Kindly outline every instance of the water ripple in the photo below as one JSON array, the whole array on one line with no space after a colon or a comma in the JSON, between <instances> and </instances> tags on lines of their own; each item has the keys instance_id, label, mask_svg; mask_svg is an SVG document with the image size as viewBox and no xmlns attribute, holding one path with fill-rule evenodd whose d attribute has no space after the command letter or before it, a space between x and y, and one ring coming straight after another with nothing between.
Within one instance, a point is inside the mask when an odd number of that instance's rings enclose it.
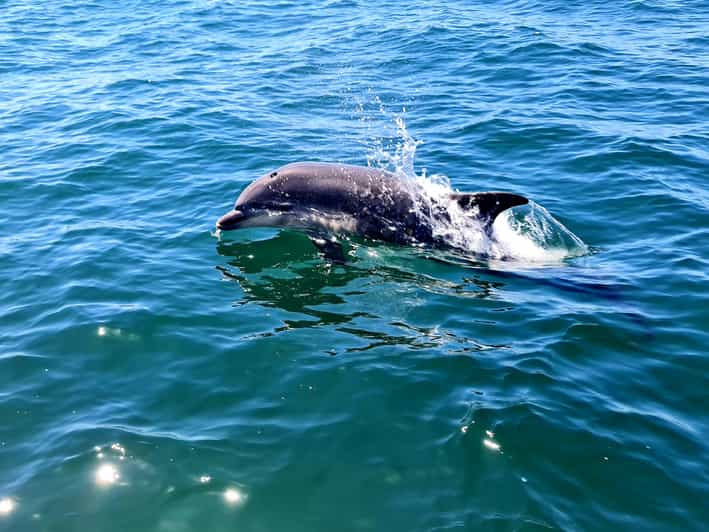
<instances>
[{"instance_id":1,"label":"water ripple","mask_svg":"<svg viewBox=\"0 0 709 532\"><path fill-rule=\"evenodd\" d=\"M702 1L641 0L628 3L501 1L493 6L454 0L415 3L405 8L356 0L299 3L181 1L170 3L7 3L0 15L0 142L0 201L4 214L0 234L0 530L179 530L340 530L565 529L703 530L707 515L707 330L709 243L707 14ZM587 244L589 252L551 265L477 259L353 240L349 265L330 265L302 234L253 230L227 239L213 235L214 222L249 181L298 158L372 164L448 179L453 188L515 190L529 197Z\"/></svg>"}]
</instances>

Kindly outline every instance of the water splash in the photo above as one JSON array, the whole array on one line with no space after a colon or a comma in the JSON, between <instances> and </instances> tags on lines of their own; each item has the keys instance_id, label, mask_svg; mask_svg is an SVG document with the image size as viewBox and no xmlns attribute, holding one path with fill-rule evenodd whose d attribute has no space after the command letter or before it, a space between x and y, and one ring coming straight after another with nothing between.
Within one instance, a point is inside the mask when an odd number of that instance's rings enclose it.
<instances>
[{"instance_id":1,"label":"water splash","mask_svg":"<svg viewBox=\"0 0 709 532\"><path fill-rule=\"evenodd\" d=\"M373 142L367 158L369 165L387 169L410 180L420 199L416 207L420 214L431 223L435 237L458 250L464 255L483 256L493 260L514 261L532 266L539 265L558 264L567 259L587 254L589 250L586 244L541 206L531 200L529 205L508 210L499 215L493 224L491 235L485 232L481 223L471 212L460 207L450 196L455 192L448 177L442 174L427 175L425 168L419 175L414 170L415 149L423 143L408 132L403 113L390 116L397 130L395 140ZM443 209L448 215L443 217L438 215ZM381 107L380 112L386 116L387 112Z\"/></svg>"},{"instance_id":2,"label":"water splash","mask_svg":"<svg viewBox=\"0 0 709 532\"><path fill-rule=\"evenodd\" d=\"M492 257L501 258L507 257L532 263L558 263L566 259L582 256L589 253L589 248L582 240L557 220L542 206L530 200L529 206L515 208L502 213L496 221L493 227Z\"/></svg>"},{"instance_id":3,"label":"water splash","mask_svg":"<svg viewBox=\"0 0 709 532\"><path fill-rule=\"evenodd\" d=\"M417 147L423 144L423 141L414 138L407 130L404 118L407 109L403 108L400 114L389 114L381 104L378 112L390 123L394 125L396 129L389 138L380 136L373 139L367 155L367 161L369 166L386 169L400 175L414 178L416 175L414 169L414 160Z\"/></svg>"}]
</instances>

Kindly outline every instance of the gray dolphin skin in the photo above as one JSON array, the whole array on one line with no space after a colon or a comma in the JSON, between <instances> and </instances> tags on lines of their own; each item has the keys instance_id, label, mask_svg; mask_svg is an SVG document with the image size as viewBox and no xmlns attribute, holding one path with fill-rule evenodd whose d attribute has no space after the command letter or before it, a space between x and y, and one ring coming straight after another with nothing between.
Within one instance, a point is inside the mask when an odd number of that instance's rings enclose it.
<instances>
[{"instance_id":1,"label":"gray dolphin skin","mask_svg":"<svg viewBox=\"0 0 709 532\"><path fill-rule=\"evenodd\" d=\"M220 218L216 224L217 228L224 231L248 227L292 227L303 231L311 236L316 244L323 242L322 236L337 234L352 234L396 244L424 244L438 246L447 244L434 235L433 224L450 220L449 206L424 197L420 188L415 182L381 169L332 163L299 162L286 165L252 182L239 196L233 210ZM499 213L509 208L529 203L523 196L502 192L481 192L477 193L451 193L449 198L480 221L484 230L490 234L492 224Z\"/></svg>"}]
</instances>

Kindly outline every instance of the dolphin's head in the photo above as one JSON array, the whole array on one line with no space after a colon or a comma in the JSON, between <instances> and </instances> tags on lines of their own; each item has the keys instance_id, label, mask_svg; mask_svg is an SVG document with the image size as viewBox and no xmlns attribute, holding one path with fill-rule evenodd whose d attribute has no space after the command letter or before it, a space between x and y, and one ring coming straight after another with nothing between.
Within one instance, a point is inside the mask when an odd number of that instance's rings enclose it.
<instances>
[{"instance_id":1,"label":"dolphin's head","mask_svg":"<svg viewBox=\"0 0 709 532\"><path fill-rule=\"evenodd\" d=\"M292 204L289 200L289 194L277 170L265 175L250 184L240 195L236 201L234 209L221 217L216 223L216 227L221 230L230 230L248 227L261 226L278 226L291 225Z\"/></svg>"},{"instance_id":2,"label":"dolphin's head","mask_svg":"<svg viewBox=\"0 0 709 532\"><path fill-rule=\"evenodd\" d=\"M237 199L234 209L217 221L217 228L223 230L260 226L285 226L304 229L316 227L333 231L343 227L343 218L348 220L347 227L351 227L350 218L360 211L363 201L373 198L392 203L391 199L386 199L392 189L398 190L397 177L382 170L337 164L306 162L299 162L286 165L261 177L250 184Z\"/></svg>"}]
</instances>

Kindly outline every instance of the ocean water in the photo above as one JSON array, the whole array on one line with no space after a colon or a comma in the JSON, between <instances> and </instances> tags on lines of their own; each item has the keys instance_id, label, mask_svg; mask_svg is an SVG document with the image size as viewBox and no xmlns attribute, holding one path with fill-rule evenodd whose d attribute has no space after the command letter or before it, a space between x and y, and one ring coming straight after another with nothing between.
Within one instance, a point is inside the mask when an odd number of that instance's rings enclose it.
<instances>
[{"instance_id":1,"label":"ocean water","mask_svg":"<svg viewBox=\"0 0 709 532\"><path fill-rule=\"evenodd\" d=\"M709 508L709 5L704 1L417 1L405 3L346 1L9 2L0 13L0 531L122 531L707 530ZM435 252L353 240L347 265L330 264L300 233L259 228L219 235L213 225L252 179L296 160L333 161L393 168L435 190L509 190L533 199L533 206L503 215L495 225L494 254L442 257ZM454 227L450 237L477 242L471 233Z\"/></svg>"}]
</instances>

